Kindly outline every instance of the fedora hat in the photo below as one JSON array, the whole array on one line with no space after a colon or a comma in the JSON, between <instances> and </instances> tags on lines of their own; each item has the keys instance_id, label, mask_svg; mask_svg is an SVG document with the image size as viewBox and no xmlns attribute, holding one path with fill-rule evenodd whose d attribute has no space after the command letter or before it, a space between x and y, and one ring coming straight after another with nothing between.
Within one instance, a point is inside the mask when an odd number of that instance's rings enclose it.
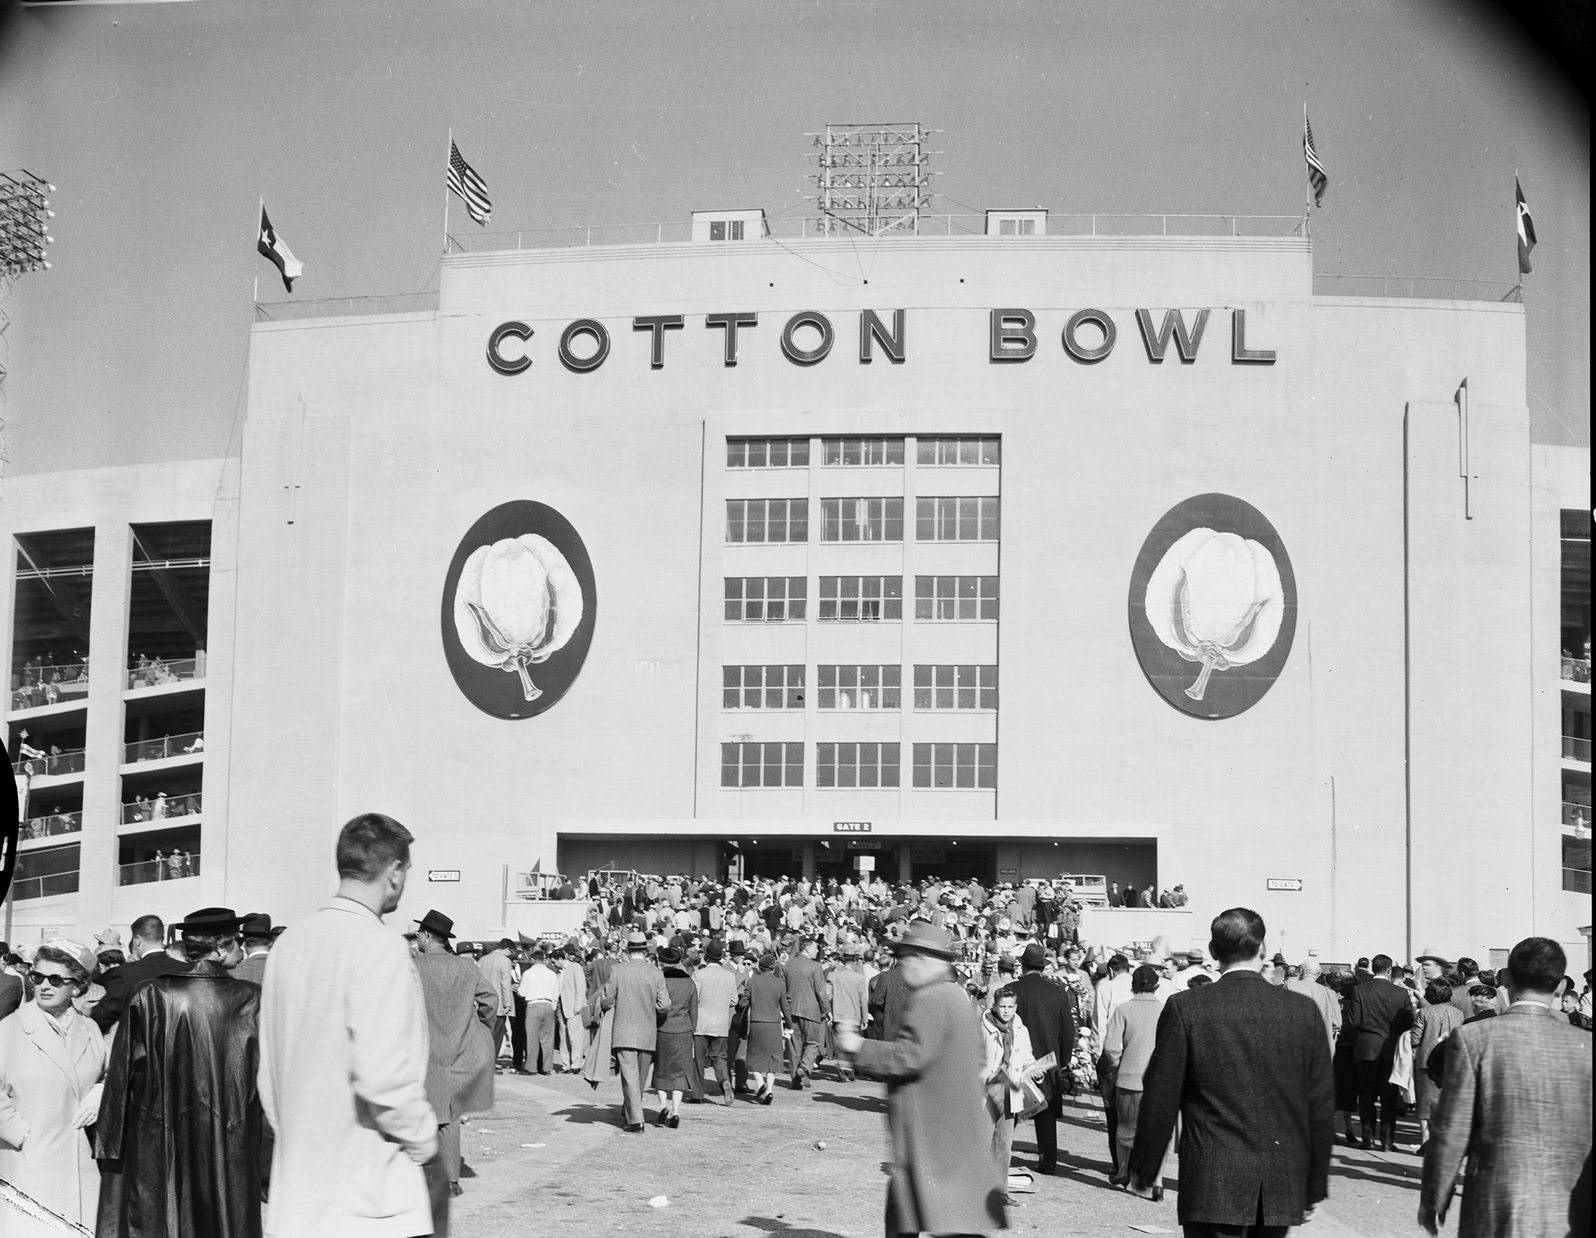
<instances>
[{"instance_id":1,"label":"fedora hat","mask_svg":"<svg viewBox=\"0 0 1596 1238\"><path fill-rule=\"evenodd\" d=\"M635 930L628 934L625 943L626 949L630 951L638 951L647 950L649 943L647 936L640 931Z\"/></svg>"},{"instance_id":2,"label":"fedora hat","mask_svg":"<svg viewBox=\"0 0 1596 1238\"><path fill-rule=\"evenodd\" d=\"M912 954L923 954L949 961L956 957L957 951L951 935L944 929L924 921L913 921L894 947L894 953L899 955Z\"/></svg>"},{"instance_id":3,"label":"fedora hat","mask_svg":"<svg viewBox=\"0 0 1596 1238\"><path fill-rule=\"evenodd\" d=\"M446 939L454 937L453 926L453 920L435 909L430 909L423 918L415 922L420 930L429 932Z\"/></svg>"},{"instance_id":4,"label":"fedora hat","mask_svg":"<svg viewBox=\"0 0 1596 1238\"><path fill-rule=\"evenodd\" d=\"M232 908L221 907L209 907L192 912L180 923L175 926L175 932L192 935L227 934L237 932L241 920Z\"/></svg>"},{"instance_id":5,"label":"fedora hat","mask_svg":"<svg viewBox=\"0 0 1596 1238\"><path fill-rule=\"evenodd\" d=\"M1047 960L1046 951L1040 944L1033 942L1025 947L1020 956L1021 965L1029 970L1040 970L1045 967Z\"/></svg>"},{"instance_id":6,"label":"fedora hat","mask_svg":"<svg viewBox=\"0 0 1596 1238\"><path fill-rule=\"evenodd\" d=\"M1444 966L1451 966L1452 960L1443 955L1436 952L1431 948L1426 948L1425 952L1420 953L1415 956L1415 962L1434 961Z\"/></svg>"},{"instance_id":7,"label":"fedora hat","mask_svg":"<svg viewBox=\"0 0 1596 1238\"><path fill-rule=\"evenodd\" d=\"M251 937L267 938L272 936L274 928L271 917L268 913L250 913L241 918L240 932L244 937Z\"/></svg>"}]
</instances>

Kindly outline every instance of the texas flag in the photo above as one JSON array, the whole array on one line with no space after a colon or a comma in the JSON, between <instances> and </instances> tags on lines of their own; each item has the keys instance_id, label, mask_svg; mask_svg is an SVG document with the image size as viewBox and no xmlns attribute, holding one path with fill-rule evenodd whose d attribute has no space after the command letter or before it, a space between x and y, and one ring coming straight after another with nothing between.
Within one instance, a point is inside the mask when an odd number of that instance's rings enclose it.
<instances>
[{"instance_id":1,"label":"texas flag","mask_svg":"<svg viewBox=\"0 0 1596 1238\"><path fill-rule=\"evenodd\" d=\"M293 281L302 274L303 266L276 232L269 220L266 210L262 204L260 218L257 249L278 268L287 291L292 292Z\"/></svg>"},{"instance_id":2,"label":"texas flag","mask_svg":"<svg viewBox=\"0 0 1596 1238\"><path fill-rule=\"evenodd\" d=\"M1534 225L1517 177L1515 176L1516 205L1518 244L1518 261L1520 274L1531 273L1530 253L1537 241Z\"/></svg>"}]
</instances>

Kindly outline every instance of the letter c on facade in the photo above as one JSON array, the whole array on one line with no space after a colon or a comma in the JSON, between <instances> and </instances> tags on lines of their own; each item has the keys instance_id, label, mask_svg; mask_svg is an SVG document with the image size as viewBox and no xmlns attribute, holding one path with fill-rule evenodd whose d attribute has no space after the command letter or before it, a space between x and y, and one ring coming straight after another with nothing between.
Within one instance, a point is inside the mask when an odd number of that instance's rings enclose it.
<instances>
[{"instance_id":1,"label":"letter c on facade","mask_svg":"<svg viewBox=\"0 0 1596 1238\"><path fill-rule=\"evenodd\" d=\"M524 341L529 340L534 333L532 328L523 322L511 320L497 327L490 335L486 351L487 360L491 368L501 375L512 376L522 373L532 365L531 359L524 355L517 358L505 357L499 349L505 338L515 338Z\"/></svg>"}]
</instances>

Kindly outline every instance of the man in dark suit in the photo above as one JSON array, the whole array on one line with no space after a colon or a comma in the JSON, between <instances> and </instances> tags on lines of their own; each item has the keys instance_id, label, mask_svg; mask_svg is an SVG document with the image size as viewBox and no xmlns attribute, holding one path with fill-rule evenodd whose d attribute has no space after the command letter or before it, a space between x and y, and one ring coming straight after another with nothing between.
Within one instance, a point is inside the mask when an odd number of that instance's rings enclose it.
<instances>
[{"instance_id":1,"label":"man in dark suit","mask_svg":"<svg viewBox=\"0 0 1596 1238\"><path fill-rule=\"evenodd\" d=\"M1182 1121L1178 1217L1188 1238L1282 1238L1290 1226L1302 1223L1327 1193L1334 1102L1330 1055L1322 1019L1309 998L1263 981L1265 924L1254 911L1236 907L1221 913L1212 923L1210 951L1222 969L1218 982L1170 996L1160 1016L1155 1049L1144 1075L1144 1092L1130 1164L1131 1187L1139 1193L1152 1194L1178 1114Z\"/></svg>"},{"instance_id":2,"label":"man in dark suit","mask_svg":"<svg viewBox=\"0 0 1596 1238\"><path fill-rule=\"evenodd\" d=\"M1400 1104L1388 1082L1392 1069L1397 1037L1411 1027L1411 1007L1407 989L1390 981L1392 960L1382 953L1371 960L1371 977L1354 988L1346 1004L1343 1033L1351 1038L1351 1051L1356 1073L1362 1149L1373 1148L1377 1106L1381 1149L1389 1151L1394 1140L1396 1120Z\"/></svg>"},{"instance_id":3,"label":"man in dark suit","mask_svg":"<svg viewBox=\"0 0 1596 1238\"><path fill-rule=\"evenodd\" d=\"M1460 1026L1445 1043L1448 1050L1440 1100L1431 1122L1432 1137L1425 1154L1418 1221L1433 1236L1444 1219L1465 1158L1469 1161L1458 1231L1462 1235L1591 1233L1590 1193L1592 1037L1555 1017L1555 995L1567 964L1563 949L1553 940L1533 936L1516 944L1508 960L1506 980L1512 1003L1502 1016Z\"/></svg>"},{"instance_id":4,"label":"man in dark suit","mask_svg":"<svg viewBox=\"0 0 1596 1238\"><path fill-rule=\"evenodd\" d=\"M1017 995L1017 1015L1029 1034L1034 1055L1039 1059L1050 1053L1056 1055L1058 1066L1043 1076L1050 1103L1034 1116L1039 1173L1054 1174L1057 1164L1057 1122L1062 1116L1063 1092L1076 1035L1070 995L1063 987L1045 976L1046 954L1042 945L1032 942L1021 954L1022 977L1004 989Z\"/></svg>"},{"instance_id":5,"label":"man in dark suit","mask_svg":"<svg viewBox=\"0 0 1596 1238\"><path fill-rule=\"evenodd\" d=\"M830 1018L830 991L824 972L817 960L818 944L814 937L807 936L801 939L798 953L785 965L788 1006L794 1034L792 1048L794 1066L791 1087L800 1091L807 1085L821 1054L823 1028Z\"/></svg>"},{"instance_id":6,"label":"man in dark suit","mask_svg":"<svg viewBox=\"0 0 1596 1238\"><path fill-rule=\"evenodd\" d=\"M193 967L180 943L168 948L165 944L166 929L161 917L145 914L131 923L130 930L132 960L105 973L102 982L106 994L95 1007L91 1016L102 1032L109 1032L117 1025L135 989L155 977L186 972ZM238 960L235 956L226 965L232 967Z\"/></svg>"},{"instance_id":7,"label":"man in dark suit","mask_svg":"<svg viewBox=\"0 0 1596 1238\"><path fill-rule=\"evenodd\" d=\"M0 1020L9 1015L22 1005L26 996L24 983L21 978L0 967ZM10 951L7 943L0 942L0 958Z\"/></svg>"}]
</instances>

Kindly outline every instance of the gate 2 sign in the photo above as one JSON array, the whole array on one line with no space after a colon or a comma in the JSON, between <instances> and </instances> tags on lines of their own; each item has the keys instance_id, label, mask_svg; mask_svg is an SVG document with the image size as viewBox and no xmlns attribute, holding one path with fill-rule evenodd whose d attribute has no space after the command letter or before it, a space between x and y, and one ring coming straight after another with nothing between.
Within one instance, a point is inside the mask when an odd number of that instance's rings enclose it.
<instances>
[{"instance_id":1,"label":"gate 2 sign","mask_svg":"<svg viewBox=\"0 0 1596 1238\"><path fill-rule=\"evenodd\" d=\"M1195 496L1176 505L1158 521L1142 546L1134 567L1127 602L1132 643L1148 681L1171 705L1190 716L1212 720L1233 717L1254 705L1278 678L1290 652L1297 616L1297 587L1289 558L1275 529L1257 509L1233 496L1214 493Z\"/></svg>"},{"instance_id":2,"label":"gate 2 sign","mask_svg":"<svg viewBox=\"0 0 1596 1238\"><path fill-rule=\"evenodd\" d=\"M595 576L584 544L572 525L556 510L538 502L514 501L492 509L471 526L455 552L443 587L441 625L446 662L463 695L485 713L505 719L531 718L547 710L561 699L583 667L593 635L596 610Z\"/></svg>"}]
</instances>

